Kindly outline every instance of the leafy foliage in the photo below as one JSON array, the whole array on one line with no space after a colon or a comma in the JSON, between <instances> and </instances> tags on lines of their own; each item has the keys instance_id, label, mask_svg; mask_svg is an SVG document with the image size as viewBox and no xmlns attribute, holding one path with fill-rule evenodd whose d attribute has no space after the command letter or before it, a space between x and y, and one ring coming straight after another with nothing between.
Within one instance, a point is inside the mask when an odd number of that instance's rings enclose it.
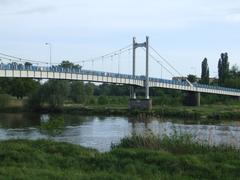
<instances>
[{"instance_id":1,"label":"leafy foliage","mask_svg":"<svg viewBox=\"0 0 240 180\"><path fill-rule=\"evenodd\" d=\"M44 101L49 104L49 106L53 109L58 109L62 108L63 105L66 98L67 98L68 90L68 86L66 81L50 80L48 82L44 84L43 89L44 97Z\"/></svg>"},{"instance_id":2,"label":"leafy foliage","mask_svg":"<svg viewBox=\"0 0 240 180\"><path fill-rule=\"evenodd\" d=\"M225 84L227 87L236 88L240 88L240 71L237 65L233 66L230 70L229 74L229 78L226 80Z\"/></svg>"},{"instance_id":3,"label":"leafy foliage","mask_svg":"<svg viewBox=\"0 0 240 180\"><path fill-rule=\"evenodd\" d=\"M10 96L6 94L0 94L0 108L4 108L9 104L10 100Z\"/></svg>"},{"instance_id":4,"label":"leafy foliage","mask_svg":"<svg viewBox=\"0 0 240 180\"><path fill-rule=\"evenodd\" d=\"M37 91L36 91L29 97L27 105L30 109L34 110L38 110L42 108L45 104L47 104L51 110L58 110L62 108L65 100L67 97L69 89L66 81L50 80L45 83L46 84L41 85Z\"/></svg>"},{"instance_id":5,"label":"leafy foliage","mask_svg":"<svg viewBox=\"0 0 240 180\"><path fill-rule=\"evenodd\" d=\"M23 97L28 95L32 93L38 88L39 84L38 82L32 79L28 79L24 78L21 79L17 78L0 78L0 91L1 91L10 95L17 97L18 99L22 99Z\"/></svg>"},{"instance_id":6,"label":"leafy foliage","mask_svg":"<svg viewBox=\"0 0 240 180\"><path fill-rule=\"evenodd\" d=\"M75 64L67 60L64 61L63 60L59 66L63 67L64 68L77 68L81 69L83 67L79 66L81 65Z\"/></svg>"},{"instance_id":7,"label":"leafy foliage","mask_svg":"<svg viewBox=\"0 0 240 180\"><path fill-rule=\"evenodd\" d=\"M197 79L196 75L190 75L192 74L188 75L187 80L188 78L188 82L189 80L192 84L193 83L197 81Z\"/></svg>"},{"instance_id":8,"label":"leafy foliage","mask_svg":"<svg viewBox=\"0 0 240 180\"><path fill-rule=\"evenodd\" d=\"M98 99L99 106L100 105L104 105L108 104L108 98L105 96L100 96Z\"/></svg>"},{"instance_id":9,"label":"leafy foliage","mask_svg":"<svg viewBox=\"0 0 240 180\"><path fill-rule=\"evenodd\" d=\"M120 144L111 151L106 153L100 153L94 150L71 144L42 140L35 141L19 140L15 140L5 141L0 143L0 179L111 179L194 179L236 179L240 174L240 161L239 152L229 147L213 147L196 144L186 140L190 138L183 137L163 140L153 136L145 137L140 137L134 136L132 137L123 139Z\"/></svg>"},{"instance_id":10,"label":"leafy foliage","mask_svg":"<svg viewBox=\"0 0 240 180\"><path fill-rule=\"evenodd\" d=\"M205 58L202 63L202 68L201 79L201 83L205 84L209 84L209 71L208 62L207 58Z\"/></svg>"},{"instance_id":11,"label":"leafy foliage","mask_svg":"<svg viewBox=\"0 0 240 180\"><path fill-rule=\"evenodd\" d=\"M64 128L64 118L62 117L51 117L48 121L44 122L46 121L41 122L40 128L42 132L43 132L51 136L53 136L58 135L62 133Z\"/></svg>"},{"instance_id":12,"label":"leafy foliage","mask_svg":"<svg viewBox=\"0 0 240 180\"><path fill-rule=\"evenodd\" d=\"M225 85L227 79L229 75L229 66L228 57L228 53L222 53L218 63L218 71L219 81L219 85Z\"/></svg>"},{"instance_id":13,"label":"leafy foliage","mask_svg":"<svg viewBox=\"0 0 240 180\"><path fill-rule=\"evenodd\" d=\"M70 97L73 101L73 102L82 104L85 103L86 98L85 94L85 90L84 83L82 82L75 81L71 83L70 86Z\"/></svg>"}]
</instances>

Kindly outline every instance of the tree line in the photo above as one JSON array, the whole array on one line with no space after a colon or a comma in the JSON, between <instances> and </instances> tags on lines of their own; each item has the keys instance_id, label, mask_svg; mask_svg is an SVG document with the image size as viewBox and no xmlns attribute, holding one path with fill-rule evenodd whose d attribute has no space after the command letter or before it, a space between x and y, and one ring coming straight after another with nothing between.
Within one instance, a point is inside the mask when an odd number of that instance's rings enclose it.
<instances>
[{"instance_id":1,"label":"tree line","mask_svg":"<svg viewBox=\"0 0 240 180\"><path fill-rule=\"evenodd\" d=\"M201 74L201 78L198 83L210 85L215 85L232 88L240 88L240 70L238 66L236 65L235 65L230 68L229 58L228 53L221 53L220 58L218 61L218 78L215 78L210 81L209 68L208 64L208 60L206 57L202 62L201 68L202 70ZM192 82L196 82L197 81L197 77L194 75L188 75L188 80Z\"/></svg>"}]
</instances>

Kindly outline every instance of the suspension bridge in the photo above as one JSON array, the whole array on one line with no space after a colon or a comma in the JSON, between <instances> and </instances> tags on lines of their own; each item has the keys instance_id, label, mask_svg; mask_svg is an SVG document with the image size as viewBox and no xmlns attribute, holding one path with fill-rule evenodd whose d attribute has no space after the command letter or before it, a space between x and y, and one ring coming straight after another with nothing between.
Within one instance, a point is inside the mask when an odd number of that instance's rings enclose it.
<instances>
[{"instance_id":1,"label":"suspension bridge","mask_svg":"<svg viewBox=\"0 0 240 180\"><path fill-rule=\"evenodd\" d=\"M200 105L200 93L205 93L223 95L232 96L240 99L240 89L235 89L217 86L205 85L204 84L192 83L187 80L171 80L162 78L163 74L163 71L174 77L176 75L183 77L181 73L165 58L161 56L157 50L149 45L149 38L147 37L145 42L141 43L136 42L135 38L133 38L133 43L123 48L101 56L76 62L80 66L76 67L63 67L58 64L51 64L47 62L27 59L14 56L2 53L0 53L0 78L22 78L45 79L52 79L76 81L84 81L102 83L110 83L122 85L128 85L131 87L130 94L130 99L129 108L136 108L147 109L151 108L152 104L149 94L149 88L155 87L156 88L162 88L179 90L188 92L189 105ZM146 63L145 64L145 75L136 75L136 49L138 48L142 49L145 54ZM154 78L149 76L149 63L151 59L160 66L161 72L161 78ZM132 63L123 68L132 68L130 73L120 73L121 58L119 58L125 54L131 55L131 60L126 61ZM138 87L145 88L145 99L141 100L137 99L136 88ZM94 63L101 63L104 70L94 70ZM112 66L105 63L107 61L111 63L117 58L117 62ZM108 66L111 68L107 70ZM90 67L88 69L84 67Z\"/></svg>"}]
</instances>

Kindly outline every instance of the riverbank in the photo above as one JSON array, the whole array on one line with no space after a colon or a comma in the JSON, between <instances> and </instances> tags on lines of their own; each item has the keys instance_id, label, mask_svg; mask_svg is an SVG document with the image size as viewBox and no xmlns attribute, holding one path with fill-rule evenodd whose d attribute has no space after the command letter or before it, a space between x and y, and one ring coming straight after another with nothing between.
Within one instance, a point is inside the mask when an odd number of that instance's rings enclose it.
<instances>
[{"instance_id":1,"label":"riverbank","mask_svg":"<svg viewBox=\"0 0 240 180\"><path fill-rule=\"evenodd\" d=\"M123 139L119 145L114 146L110 152L104 153L100 153L96 150L84 148L80 146L66 143L55 142L47 140L27 141L29 140L12 140L0 142L0 179L235 179L240 176L240 160L239 151L228 147L210 147L206 145L194 144L186 137L175 138L171 139L167 138L162 139L152 136L143 137L136 136Z\"/></svg>"},{"instance_id":2,"label":"riverbank","mask_svg":"<svg viewBox=\"0 0 240 180\"><path fill-rule=\"evenodd\" d=\"M203 120L240 120L240 104L230 105L204 105L200 107L178 106L154 106L152 110L150 111L134 110L130 111L127 106L123 105L117 105L113 104L109 105L94 105L84 106L77 104L65 104L62 109L54 110L47 108L42 109L37 112L40 113L60 113L80 115L92 115L115 116L127 116L131 117L131 116L143 118L150 117L167 118L165 117L179 118ZM16 113L29 112L29 110L19 103L17 106L10 106L0 109L0 113Z\"/></svg>"},{"instance_id":3,"label":"riverbank","mask_svg":"<svg viewBox=\"0 0 240 180\"><path fill-rule=\"evenodd\" d=\"M214 120L240 120L240 106L236 105L227 106L221 105L215 105L211 106L192 107L182 106L156 106L150 111L132 110L131 112L127 107L117 106L100 106L90 107L92 106L87 107L67 106L63 108L62 112L65 113L88 115L96 115L129 116L136 116L141 118L152 117L164 118L168 117L179 118L194 119L201 120L205 120L209 119Z\"/></svg>"}]
</instances>

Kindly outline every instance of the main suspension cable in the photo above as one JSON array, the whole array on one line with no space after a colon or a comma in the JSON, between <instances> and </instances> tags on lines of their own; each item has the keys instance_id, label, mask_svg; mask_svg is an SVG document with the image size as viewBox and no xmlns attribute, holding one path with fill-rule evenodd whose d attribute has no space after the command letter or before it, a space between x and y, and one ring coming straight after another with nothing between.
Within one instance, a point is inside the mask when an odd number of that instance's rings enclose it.
<instances>
[{"instance_id":1,"label":"main suspension cable","mask_svg":"<svg viewBox=\"0 0 240 180\"><path fill-rule=\"evenodd\" d=\"M0 53L0 55L7 57L8 58L4 58L6 59L14 61L23 62L23 61L35 63L49 64L49 63L42 61L36 61L24 58L22 58L10 55L4 53ZM3 58L5 57L0 57Z\"/></svg>"},{"instance_id":2,"label":"main suspension cable","mask_svg":"<svg viewBox=\"0 0 240 180\"><path fill-rule=\"evenodd\" d=\"M133 45L131 44L127 46L118 50L111 52L101 56L93 57L95 58L90 58L86 60L74 62L75 63L80 63L85 62L85 63L87 62L104 60L104 58L107 58L112 56L116 56L120 54L122 54L129 50L131 49L129 48Z\"/></svg>"},{"instance_id":3,"label":"main suspension cable","mask_svg":"<svg viewBox=\"0 0 240 180\"><path fill-rule=\"evenodd\" d=\"M150 46L150 47L161 59L171 67L174 71L178 73L179 76L183 77L183 75L173 66L169 63L167 59L160 55L160 53L158 53L158 51L154 49L154 48ZM191 82L187 79L186 80L190 86L193 86Z\"/></svg>"},{"instance_id":4,"label":"main suspension cable","mask_svg":"<svg viewBox=\"0 0 240 180\"><path fill-rule=\"evenodd\" d=\"M160 65L162 66L160 67L163 67L170 75L174 76L174 75L171 71L167 69L168 68L164 66L161 62L162 61L160 61L150 53L149 52L149 56L154 60ZM142 49L145 51L146 51L143 47Z\"/></svg>"}]
</instances>

